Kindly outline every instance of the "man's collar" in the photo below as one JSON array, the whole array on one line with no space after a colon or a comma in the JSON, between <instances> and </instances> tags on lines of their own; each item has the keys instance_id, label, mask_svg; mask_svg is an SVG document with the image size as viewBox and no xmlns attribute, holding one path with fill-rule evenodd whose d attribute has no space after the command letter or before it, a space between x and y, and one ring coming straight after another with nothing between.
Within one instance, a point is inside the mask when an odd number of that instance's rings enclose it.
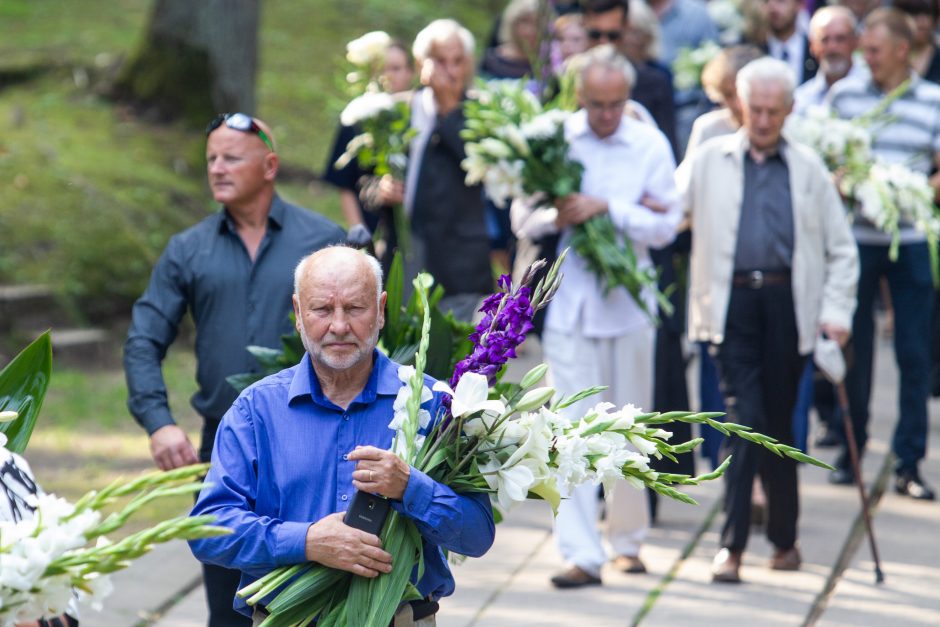
<instances>
[{"instance_id":1,"label":"man's collar","mask_svg":"<svg viewBox=\"0 0 940 627\"><path fill-rule=\"evenodd\" d=\"M284 201L275 192L270 206L267 219L268 224L276 230L281 230L283 227L286 209ZM237 233L237 227L228 209L223 206L219 213L219 223L218 228L220 232L227 230L233 233Z\"/></svg>"},{"instance_id":2,"label":"man's collar","mask_svg":"<svg viewBox=\"0 0 940 627\"><path fill-rule=\"evenodd\" d=\"M724 152L729 155L743 162L745 155L750 151L750 143L748 138L746 129L742 126L739 130L729 137L724 145ZM784 162L787 163L787 153L789 149L788 143L784 135L781 135L777 151L768 157L779 155Z\"/></svg>"},{"instance_id":3,"label":"man's collar","mask_svg":"<svg viewBox=\"0 0 940 627\"><path fill-rule=\"evenodd\" d=\"M597 141L611 143L615 143L629 144L631 139L628 126L635 120L624 114L616 131L608 137L600 138L596 135L590 127L587 116L587 111L582 108L571 116L569 128L572 138L578 138L584 136L588 136Z\"/></svg>"},{"instance_id":4,"label":"man's collar","mask_svg":"<svg viewBox=\"0 0 940 627\"><path fill-rule=\"evenodd\" d=\"M878 85L875 83L874 79L869 73L867 77L867 86L870 93L881 95L886 95L894 90L885 91ZM909 72L909 87L905 93L910 93L917 88L918 84L923 80L912 68ZM902 94L901 97L902 97L906 94Z\"/></svg>"},{"instance_id":5,"label":"man's collar","mask_svg":"<svg viewBox=\"0 0 940 627\"><path fill-rule=\"evenodd\" d=\"M373 366L368 381L363 389L351 404L360 403L366 404L375 401L378 395L387 396L396 396L402 385L398 377L398 369L399 365L392 361L379 350L373 348L372 357ZM288 404L293 403L295 399L306 396L311 398L314 402L320 405L329 406L334 404L324 394L311 362L309 354L306 352L295 370L288 391Z\"/></svg>"}]
</instances>

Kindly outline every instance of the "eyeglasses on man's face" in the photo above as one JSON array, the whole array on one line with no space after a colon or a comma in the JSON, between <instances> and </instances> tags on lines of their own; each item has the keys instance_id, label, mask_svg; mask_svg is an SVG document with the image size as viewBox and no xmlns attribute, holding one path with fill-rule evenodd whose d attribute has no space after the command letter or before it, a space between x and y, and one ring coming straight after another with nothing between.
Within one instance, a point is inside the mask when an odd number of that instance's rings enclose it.
<instances>
[{"instance_id":1,"label":"eyeglasses on man's face","mask_svg":"<svg viewBox=\"0 0 940 627\"><path fill-rule=\"evenodd\" d=\"M618 42L623 38L625 32L621 29L611 30L589 29L587 32L588 36L591 41L598 42L603 40L611 43Z\"/></svg>"}]
</instances>

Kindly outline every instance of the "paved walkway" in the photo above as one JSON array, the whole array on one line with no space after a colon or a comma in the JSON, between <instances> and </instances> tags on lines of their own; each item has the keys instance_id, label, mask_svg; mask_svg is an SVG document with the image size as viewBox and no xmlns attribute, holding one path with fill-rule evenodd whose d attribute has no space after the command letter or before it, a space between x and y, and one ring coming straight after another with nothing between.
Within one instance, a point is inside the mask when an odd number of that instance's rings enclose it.
<instances>
[{"instance_id":1,"label":"paved walkway","mask_svg":"<svg viewBox=\"0 0 940 627\"><path fill-rule=\"evenodd\" d=\"M788 573L766 569L771 547L761 533L755 530L745 556L742 585L718 585L709 583L709 563L717 548L720 515L709 521L719 495L718 483L688 490L701 504L696 507L671 502L661 504L659 520L641 554L651 572L644 575L625 575L608 568L603 573L605 586L573 591L555 591L547 579L563 565L551 536L551 514L543 503L531 502L515 510L498 528L496 543L487 556L454 567L458 592L443 602L438 622L441 627L532 625L570 626L588 624L593 627L635 625L653 626L802 625L816 608L819 625L838 626L883 625L940 626L940 503L915 502L892 493L890 482L874 518L875 531L886 581L881 586L874 583L873 562L864 536L840 577L830 579L860 511L856 489L828 485L825 471L809 466L801 468L801 501L800 538L805 565L800 572ZM87 625L182 627L205 626L206 611L196 565L185 546L179 543L162 547L116 578L116 589L104 614L87 616ZM869 485L876 479L887 455L895 413L897 376L890 344L882 342L876 366L873 436L863 472ZM922 468L929 482L940 488L940 402L933 401L932 456ZM516 366L521 370L538 356L532 349ZM830 450L815 450L818 457L832 459ZM651 604L654 590L661 591Z\"/></svg>"}]
</instances>

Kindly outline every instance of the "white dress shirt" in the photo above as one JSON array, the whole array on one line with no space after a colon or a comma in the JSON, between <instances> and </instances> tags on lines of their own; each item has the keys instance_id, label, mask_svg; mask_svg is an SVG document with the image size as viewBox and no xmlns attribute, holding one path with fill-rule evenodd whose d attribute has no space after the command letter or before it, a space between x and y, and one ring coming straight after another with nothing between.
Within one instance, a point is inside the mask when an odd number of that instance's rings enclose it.
<instances>
[{"instance_id":1,"label":"white dress shirt","mask_svg":"<svg viewBox=\"0 0 940 627\"><path fill-rule=\"evenodd\" d=\"M415 192L422 159L425 149L436 125L437 113L437 107L433 92L430 88L424 87L413 96L411 103L411 126L416 132L410 143L405 185L403 203L408 217L413 213Z\"/></svg>"},{"instance_id":2,"label":"white dress shirt","mask_svg":"<svg viewBox=\"0 0 940 627\"><path fill-rule=\"evenodd\" d=\"M804 59L806 44L804 33L797 28L792 35L784 42L770 35L767 41L769 54L774 58L785 61L792 70L796 85L801 83L803 79L804 63Z\"/></svg>"},{"instance_id":3,"label":"white dress shirt","mask_svg":"<svg viewBox=\"0 0 940 627\"><path fill-rule=\"evenodd\" d=\"M658 248L671 243L683 216L674 180L675 164L668 141L657 128L625 116L615 133L603 139L597 137L588 125L586 112L582 109L567 120L565 129L571 157L581 162L585 168L580 193L607 200L609 215L617 231L631 239L640 266L650 266L649 247ZM596 276L588 269L583 259L570 251L561 269L564 277L547 313L546 328L568 332L580 323L584 337L602 338L619 336L651 323L623 287L618 287L605 296ZM655 212L639 203L646 195L669 208L666 212ZM566 228L562 235L558 250L569 247L571 228ZM647 302L651 309L656 306L651 294L647 294Z\"/></svg>"}]
</instances>

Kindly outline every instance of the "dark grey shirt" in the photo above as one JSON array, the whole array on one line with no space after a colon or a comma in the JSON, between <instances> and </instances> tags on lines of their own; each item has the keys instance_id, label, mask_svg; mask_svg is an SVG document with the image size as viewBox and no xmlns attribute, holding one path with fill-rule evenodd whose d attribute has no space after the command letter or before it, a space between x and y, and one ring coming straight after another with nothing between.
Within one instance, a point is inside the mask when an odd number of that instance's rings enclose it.
<instances>
[{"instance_id":1,"label":"dark grey shirt","mask_svg":"<svg viewBox=\"0 0 940 627\"><path fill-rule=\"evenodd\" d=\"M129 391L128 406L134 418L150 433L174 422L167 403L167 392L160 365L176 335L181 321L188 309L195 323L198 390L190 402L202 417L218 420L229 408L238 394L225 380L229 375L259 370L256 360L245 348L249 345L279 348L281 335L289 331L294 268L302 257L331 243L342 243L346 235L335 223L311 211L289 204L275 196L270 210L267 230L253 263L230 217L224 209L171 238L154 269L146 291L133 307L131 324L124 348L124 367Z\"/></svg>"},{"instance_id":2,"label":"dark grey shirt","mask_svg":"<svg viewBox=\"0 0 940 627\"><path fill-rule=\"evenodd\" d=\"M794 238L794 228L788 167L780 151L768 157L759 165L747 151L744 156L744 185L734 264L734 271L768 270L783 271L791 269Z\"/></svg>"}]
</instances>

